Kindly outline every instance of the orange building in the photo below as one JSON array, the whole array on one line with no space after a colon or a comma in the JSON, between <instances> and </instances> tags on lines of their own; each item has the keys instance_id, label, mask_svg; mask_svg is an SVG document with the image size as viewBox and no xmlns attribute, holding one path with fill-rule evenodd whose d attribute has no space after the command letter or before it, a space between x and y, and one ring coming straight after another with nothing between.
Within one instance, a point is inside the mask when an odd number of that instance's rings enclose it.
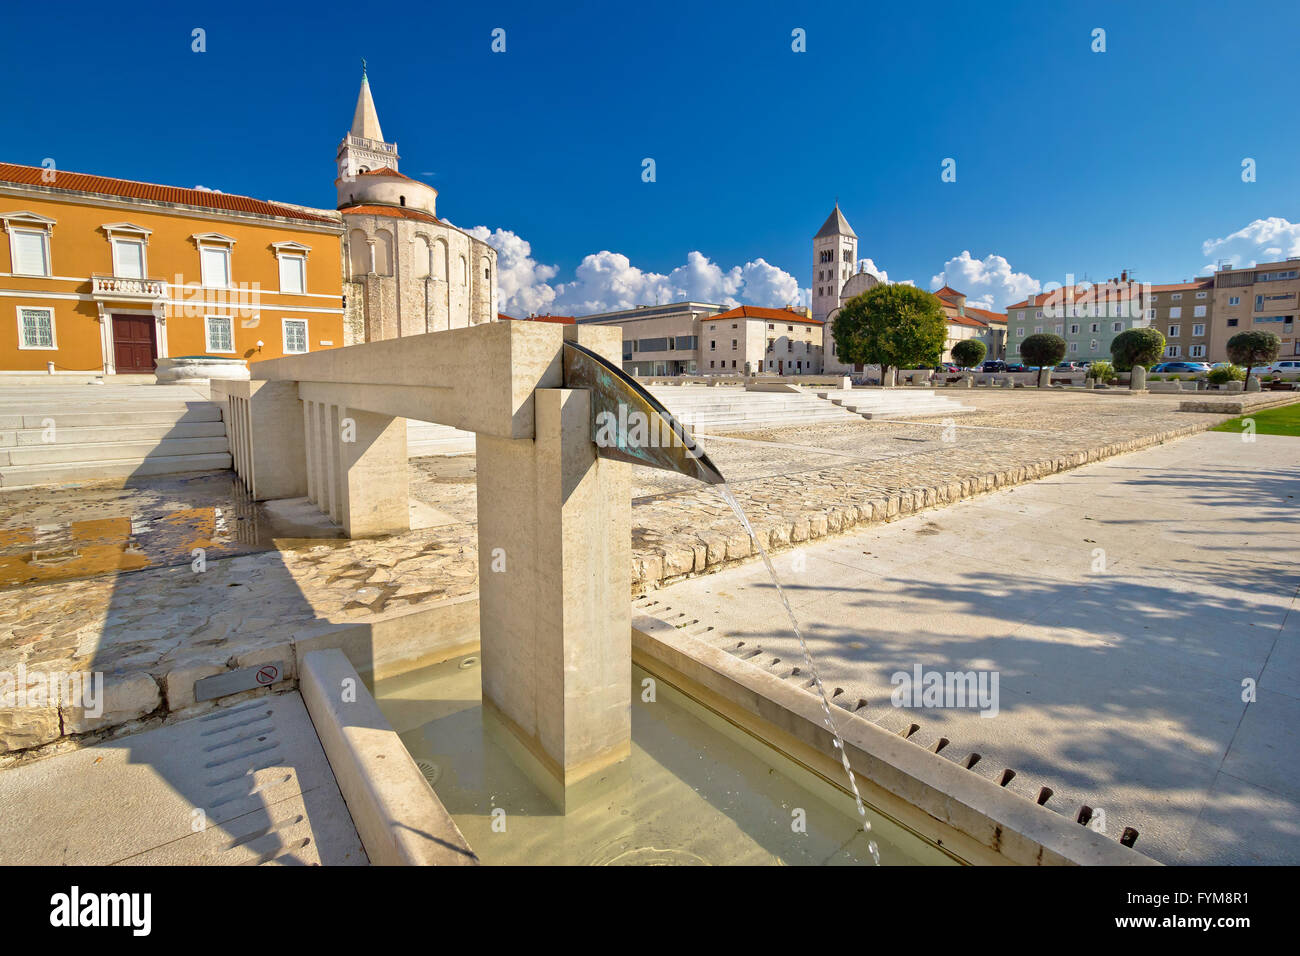
<instances>
[{"instance_id":1,"label":"orange building","mask_svg":"<svg viewBox=\"0 0 1300 956\"><path fill-rule=\"evenodd\" d=\"M337 214L206 190L178 188L0 162L0 376L6 372L151 373L158 358L207 355L255 361L343 345L344 313L341 261L342 223Z\"/></svg>"}]
</instances>

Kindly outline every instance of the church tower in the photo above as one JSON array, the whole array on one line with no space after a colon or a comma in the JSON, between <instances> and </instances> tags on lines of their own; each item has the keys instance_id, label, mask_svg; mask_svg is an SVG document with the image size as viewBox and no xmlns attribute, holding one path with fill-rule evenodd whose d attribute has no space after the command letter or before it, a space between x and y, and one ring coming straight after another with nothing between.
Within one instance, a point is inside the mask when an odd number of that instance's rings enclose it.
<instances>
[{"instance_id":1,"label":"church tower","mask_svg":"<svg viewBox=\"0 0 1300 956\"><path fill-rule=\"evenodd\" d=\"M857 238L836 202L832 212L814 238L814 257L812 291L812 317L816 320L825 321L826 317L840 305L840 293L844 283L856 272L857 252Z\"/></svg>"},{"instance_id":2,"label":"church tower","mask_svg":"<svg viewBox=\"0 0 1300 956\"><path fill-rule=\"evenodd\" d=\"M385 142L367 78L363 59L363 74L351 128L338 147L337 158L337 173L340 180L348 181L360 174L382 168L398 171L398 155L396 143Z\"/></svg>"}]
</instances>

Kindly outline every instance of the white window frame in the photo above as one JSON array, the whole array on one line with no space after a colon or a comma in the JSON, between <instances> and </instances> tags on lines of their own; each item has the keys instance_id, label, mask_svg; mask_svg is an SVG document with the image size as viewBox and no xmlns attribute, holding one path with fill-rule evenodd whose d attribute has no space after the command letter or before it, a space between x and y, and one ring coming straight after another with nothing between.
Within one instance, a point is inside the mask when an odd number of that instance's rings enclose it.
<instances>
[{"instance_id":1,"label":"white window frame","mask_svg":"<svg viewBox=\"0 0 1300 956\"><path fill-rule=\"evenodd\" d=\"M1016 337L1021 338L1025 336L1026 330L1024 326L1020 326L1016 328Z\"/></svg>"},{"instance_id":2,"label":"white window frame","mask_svg":"<svg viewBox=\"0 0 1300 956\"><path fill-rule=\"evenodd\" d=\"M1203 291L1196 292L1196 299L1203 299L1207 298L1207 292Z\"/></svg>"},{"instance_id":3,"label":"white window frame","mask_svg":"<svg viewBox=\"0 0 1300 956\"><path fill-rule=\"evenodd\" d=\"M1112 331L1117 332L1121 331L1123 327L1123 323L1119 321L1112 323Z\"/></svg>"},{"instance_id":4,"label":"white window frame","mask_svg":"<svg viewBox=\"0 0 1300 956\"><path fill-rule=\"evenodd\" d=\"M18 349L24 350L57 351L58 347L55 315L53 308L38 306L16 306L16 312L18 339ZM23 315L24 311L46 312L49 318L51 345L46 346L29 344L25 342Z\"/></svg>"},{"instance_id":5,"label":"white window frame","mask_svg":"<svg viewBox=\"0 0 1300 956\"><path fill-rule=\"evenodd\" d=\"M1177 337L1181 336L1181 324L1178 324L1168 326L1168 333L1169 337Z\"/></svg>"},{"instance_id":6,"label":"white window frame","mask_svg":"<svg viewBox=\"0 0 1300 956\"><path fill-rule=\"evenodd\" d=\"M1180 358L1180 346L1176 345L1168 345L1164 352L1164 358Z\"/></svg>"},{"instance_id":7,"label":"white window frame","mask_svg":"<svg viewBox=\"0 0 1300 956\"><path fill-rule=\"evenodd\" d=\"M111 263L112 273L115 278L136 278L143 279L148 276L147 257L147 250L145 241L140 238L122 236L110 237ZM140 250L141 275L137 276L123 276L118 273L118 259L117 252L118 246L128 244L138 246Z\"/></svg>"},{"instance_id":8,"label":"white window frame","mask_svg":"<svg viewBox=\"0 0 1300 956\"><path fill-rule=\"evenodd\" d=\"M1228 304L1231 306L1236 306L1240 305L1240 296L1230 296Z\"/></svg>"},{"instance_id":9,"label":"white window frame","mask_svg":"<svg viewBox=\"0 0 1300 956\"><path fill-rule=\"evenodd\" d=\"M205 315L204 320L205 342L205 352L209 354L236 354L237 350L234 338L234 321L232 316L224 315ZM222 320L229 324L231 348L227 349L218 349L213 346L210 322L214 320Z\"/></svg>"},{"instance_id":10,"label":"white window frame","mask_svg":"<svg viewBox=\"0 0 1300 956\"><path fill-rule=\"evenodd\" d=\"M1174 301L1180 301L1182 297L1182 293L1175 293L1170 297Z\"/></svg>"},{"instance_id":11,"label":"white window frame","mask_svg":"<svg viewBox=\"0 0 1300 956\"><path fill-rule=\"evenodd\" d=\"M1205 333L1205 324L1193 324L1192 329L1192 333L1193 337L1204 337Z\"/></svg>"},{"instance_id":12,"label":"white window frame","mask_svg":"<svg viewBox=\"0 0 1300 956\"><path fill-rule=\"evenodd\" d=\"M19 276L51 278L54 274L52 259L52 230L57 221L26 210L0 215L0 219L9 239L11 267L11 275ZM36 233L42 236L45 273L22 273L17 270L15 235L19 233Z\"/></svg>"},{"instance_id":13,"label":"white window frame","mask_svg":"<svg viewBox=\"0 0 1300 956\"><path fill-rule=\"evenodd\" d=\"M11 256L11 271L14 276L37 277L43 277L47 278L53 276L50 236L49 231L45 229L26 227L14 227L9 229L9 233ZM33 235L39 237L42 244L42 251L45 271L37 273L18 271L16 254L17 238L22 235Z\"/></svg>"},{"instance_id":14,"label":"white window frame","mask_svg":"<svg viewBox=\"0 0 1300 956\"><path fill-rule=\"evenodd\" d=\"M310 329L308 320L304 318L282 318L282 350L285 355L298 354L307 354L310 350ZM289 349L287 330L290 324L301 324L303 331L303 341L304 347L301 351Z\"/></svg>"},{"instance_id":15,"label":"white window frame","mask_svg":"<svg viewBox=\"0 0 1300 956\"><path fill-rule=\"evenodd\" d=\"M233 245L237 242L234 238L217 233L194 234L191 238L195 241L199 257L200 284L205 288L219 288L230 289L236 287L233 275ZM209 284L203 262L205 249L211 249L224 250L226 257L226 276L227 284L223 286L214 286Z\"/></svg>"},{"instance_id":16,"label":"white window frame","mask_svg":"<svg viewBox=\"0 0 1300 956\"><path fill-rule=\"evenodd\" d=\"M1168 314L1168 319L1181 319L1181 307L1170 307Z\"/></svg>"},{"instance_id":17,"label":"white window frame","mask_svg":"<svg viewBox=\"0 0 1300 956\"><path fill-rule=\"evenodd\" d=\"M1194 307L1194 313L1193 317L1206 317L1206 306L1199 305Z\"/></svg>"},{"instance_id":18,"label":"white window frame","mask_svg":"<svg viewBox=\"0 0 1300 956\"><path fill-rule=\"evenodd\" d=\"M1080 330L1080 326L1077 324L1071 324L1070 329L1070 334L1078 334Z\"/></svg>"},{"instance_id":19,"label":"white window frame","mask_svg":"<svg viewBox=\"0 0 1300 956\"><path fill-rule=\"evenodd\" d=\"M307 260L311 248L298 242L286 241L272 244L277 260L277 279L280 293L288 295L307 295ZM286 260L296 260L300 262L302 286L300 291L285 290L283 282L282 262Z\"/></svg>"},{"instance_id":20,"label":"white window frame","mask_svg":"<svg viewBox=\"0 0 1300 956\"><path fill-rule=\"evenodd\" d=\"M1206 352L1206 346L1197 344L1189 347L1189 357L1194 358L1201 358L1205 356Z\"/></svg>"}]
</instances>

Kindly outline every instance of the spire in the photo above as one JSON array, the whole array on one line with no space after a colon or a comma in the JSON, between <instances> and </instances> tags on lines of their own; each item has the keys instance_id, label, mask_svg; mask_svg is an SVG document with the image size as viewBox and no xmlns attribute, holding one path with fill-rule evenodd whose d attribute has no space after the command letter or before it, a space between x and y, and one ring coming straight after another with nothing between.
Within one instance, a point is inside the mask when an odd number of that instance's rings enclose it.
<instances>
[{"instance_id":1,"label":"spire","mask_svg":"<svg viewBox=\"0 0 1300 956\"><path fill-rule=\"evenodd\" d=\"M833 211L814 238L819 238L836 235L843 235L858 238L840 210L837 199Z\"/></svg>"},{"instance_id":2,"label":"spire","mask_svg":"<svg viewBox=\"0 0 1300 956\"><path fill-rule=\"evenodd\" d=\"M360 90L350 131L351 135L381 142L384 140L365 70L365 62L363 58L363 73Z\"/></svg>"}]
</instances>

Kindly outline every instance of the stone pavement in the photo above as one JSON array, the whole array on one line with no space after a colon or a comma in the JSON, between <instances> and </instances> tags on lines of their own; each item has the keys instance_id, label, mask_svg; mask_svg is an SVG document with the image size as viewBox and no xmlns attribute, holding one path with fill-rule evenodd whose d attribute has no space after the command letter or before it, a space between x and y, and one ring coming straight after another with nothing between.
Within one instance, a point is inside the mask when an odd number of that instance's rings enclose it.
<instances>
[{"instance_id":1,"label":"stone pavement","mask_svg":"<svg viewBox=\"0 0 1300 956\"><path fill-rule=\"evenodd\" d=\"M230 558L217 551L198 574L188 560L193 523L181 522L172 546L157 548L149 567L70 581L48 581L0 591L0 670L99 671L107 674L113 714L92 723L56 706L0 710L0 752L33 747L191 706L194 678L268 660L296 635L323 622L371 622L477 593L477 567L473 456L412 460L412 494L434 516L428 528L385 539L349 541L229 534L215 543L232 549ZM1216 424L1226 416L1177 412L1177 397L1016 392L962 395L980 410L956 422L873 422L774 430L705 443L757 529L774 551L1056 471ZM750 542L717 492L668 473L634 470L634 586L638 592L752 558ZM157 529L175 509L215 508L210 492L142 479L112 495L93 489L15 491L0 495L0 530L17 535L39 522L144 517ZM118 546L150 555L128 536ZM231 501L233 519L248 516Z\"/></svg>"},{"instance_id":2,"label":"stone pavement","mask_svg":"<svg viewBox=\"0 0 1300 956\"><path fill-rule=\"evenodd\" d=\"M1300 863L1300 537L1295 523L1300 496L1300 439L1266 435L1249 444L1231 433L1207 433L811 545L777 557L776 566L825 684L837 703L905 736L916 725L910 739L960 763L979 753L973 771L1002 783L1031 800L1051 791L1047 806L1075 819L1085 805L1116 839L1127 826L1139 831L1136 848L1168 864ZM786 679L807 683L807 668L764 568L752 564L677 584L646 596L637 606ZM983 717L974 709L894 707L894 674L922 671L998 673L999 701L997 716Z\"/></svg>"},{"instance_id":3,"label":"stone pavement","mask_svg":"<svg viewBox=\"0 0 1300 956\"><path fill-rule=\"evenodd\" d=\"M10 769L0 774L0 865L364 865L368 860L300 695L290 692L216 710L205 716Z\"/></svg>"}]
</instances>

